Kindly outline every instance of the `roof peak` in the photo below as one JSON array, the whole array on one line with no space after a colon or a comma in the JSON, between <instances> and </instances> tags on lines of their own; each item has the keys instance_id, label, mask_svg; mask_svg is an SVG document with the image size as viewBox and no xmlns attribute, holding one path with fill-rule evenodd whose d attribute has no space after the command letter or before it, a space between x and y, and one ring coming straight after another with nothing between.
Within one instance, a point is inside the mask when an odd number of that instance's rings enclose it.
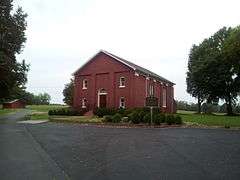
<instances>
[{"instance_id":1,"label":"roof peak","mask_svg":"<svg viewBox=\"0 0 240 180\"><path fill-rule=\"evenodd\" d=\"M174 86L174 83L153 72L140 66L133 63L124 59L109 52L105 50L102 49L91 58L82 66L76 71L75 70L74 74L80 70L82 68L90 61L100 53L103 53L110 57L111 57L117 61L127 66L133 70L143 74L146 76L154 78L159 80L160 81L167 83L173 84Z\"/></svg>"}]
</instances>

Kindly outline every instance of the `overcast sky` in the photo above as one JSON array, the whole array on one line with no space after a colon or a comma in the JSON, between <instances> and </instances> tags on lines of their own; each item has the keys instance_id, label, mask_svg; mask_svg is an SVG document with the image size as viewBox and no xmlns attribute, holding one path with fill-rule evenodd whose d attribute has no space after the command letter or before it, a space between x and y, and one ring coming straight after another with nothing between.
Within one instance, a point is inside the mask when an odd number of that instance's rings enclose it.
<instances>
[{"instance_id":1,"label":"overcast sky","mask_svg":"<svg viewBox=\"0 0 240 180\"><path fill-rule=\"evenodd\" d=\"M185 80L187 68L188 54L192 44L198 43L211 35L223 26L236 26L240 24L240 0L164 0L131 0L15 0L15 4L23 7L24 11L28 13L28 27L26 33L28 39L23 52L18 58L19 60L24 59L31 64L31 69L28 76L27 90L34 93L46 92L50 94L52 98L52 103L62 103L62 92L64 85L69 82L72 73L77 69L99 50L103 49L144 67L176 83L175 90L175 99L195 102L195 99L186 93L186 85Z\"/></svg>"}]
</instances>

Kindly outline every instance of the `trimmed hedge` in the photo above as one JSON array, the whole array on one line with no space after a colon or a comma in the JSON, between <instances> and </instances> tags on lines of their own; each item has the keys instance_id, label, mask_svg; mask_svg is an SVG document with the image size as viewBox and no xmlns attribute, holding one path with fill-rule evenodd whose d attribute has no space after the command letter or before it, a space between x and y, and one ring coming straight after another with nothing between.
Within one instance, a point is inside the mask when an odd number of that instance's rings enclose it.
<instances>
[{"instance_id":1,"label":"trimmed hedge","mask_svg":"<svg viewBox=\"0 0 240 180\"><path fill-rule=\"evenodd\" d=\"M126 121L131 122L135 124L144 123L150 123L151 119L150 108L146 107L142 107L144 108L123 109L105 108L97 108L92 112L99 117L104 117L105 122L112 122L116 123L120 122L123 117L127 117ZM160 108L154 108L153 111L153 118L152 120L155 125L159 125L162 123L167 123L168 125L175 124L182 124L182 120L180 116L178 115L169 114L165 114L161 113Z\"/></svg>"},{"instance_id":2,"label":"trimmed hedge","mask_svg":"<svg viewBox=\"0 0 240 180\"><path fill-rule=\"evenodd\" d=\"M113 108L95 108L93 111L94 115L97 115L98 117L102 117L106 115L113 115L117 113L117 110Z\"/></svg>"},{"instance_id":3,"label":"trimmed hedge","mask_svg":"<svg viewBox=\"0 0 240 180\"><path fill-rule=\"evenodd\" d=\"M50 110L48 111L48 115L57 115L72 116L80 116L84 115L87 111L86 109L82 109L76 110L69 108L62 108L60 109Z\"/></svg>"}]
</instances>

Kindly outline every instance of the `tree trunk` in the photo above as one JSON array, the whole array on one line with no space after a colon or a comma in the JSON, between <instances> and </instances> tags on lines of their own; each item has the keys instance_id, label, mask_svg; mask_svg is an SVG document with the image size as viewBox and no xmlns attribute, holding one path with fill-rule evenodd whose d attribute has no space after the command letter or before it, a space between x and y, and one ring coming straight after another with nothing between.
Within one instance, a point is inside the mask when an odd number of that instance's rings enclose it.
<instances>
[{"instance_id":1,"label":"tree trunk","mask_svg":"<svg viewBox=\"0 0 240 180\"><path fill-rule=\"evenodd\" d=\"M233 113L232 104L232 99L230 93L226 99L225 98L227 109L227 115L231 116L231 115L235 114Z\"/></svg>"},{"instance_id":2,"label":"tree trunk","mask_svg":"<svg viewBox=\"0 0 240 180\"><path fill-rule=\"evenodd\" d=\"M198 112L200 115L201 111L201 104L202 102L200 98L198 96Z\"/></svg>"}]
</instances>

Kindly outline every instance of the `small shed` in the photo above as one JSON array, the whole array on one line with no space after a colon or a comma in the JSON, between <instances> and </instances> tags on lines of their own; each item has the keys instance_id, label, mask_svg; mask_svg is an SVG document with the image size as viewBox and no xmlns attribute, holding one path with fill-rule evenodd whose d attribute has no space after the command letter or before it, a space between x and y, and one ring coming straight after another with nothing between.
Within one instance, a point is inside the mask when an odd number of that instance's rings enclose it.
<instances>
[{"instance_id":1,"label":"small shed","mask_svg":"<svg viewBox=\"0 0 240 180\"><path fill-rule=\"evenodd\" d=\"M18 99L13 100L8 102L4 102L3 104L3 108L10 109L25 108L25 104L22 100Z\"/></svg>"}]
</instances>

